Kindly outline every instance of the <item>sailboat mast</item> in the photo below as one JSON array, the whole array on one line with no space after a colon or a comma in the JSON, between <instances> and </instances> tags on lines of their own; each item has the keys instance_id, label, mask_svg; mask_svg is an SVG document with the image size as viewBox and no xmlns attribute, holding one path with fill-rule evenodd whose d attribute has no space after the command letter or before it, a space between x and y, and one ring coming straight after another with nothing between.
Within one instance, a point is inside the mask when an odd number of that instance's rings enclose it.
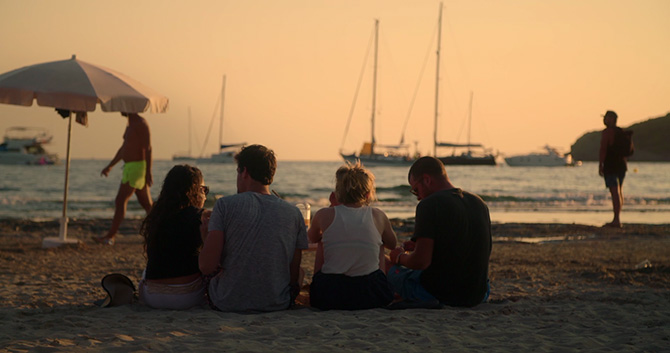
<instances>
[{"instance_id":1,"label":"sailboat mast","mask_svg":"<svg viewBox=\"0 0 670 353\"><path fill-rule=\"evenodd\" d=\"M469 155L471 151L471 139L470 141L471 133L472 113L473 97L473 93L471 90L469 108L468 127L467 144L468 146L467 149Z\"/></svg>"},{"instance_id":2,"label":"sailboat mast","mask_svg":"<svg viewBox=\"0 0 670 353\"><path fill-rule=\"evenodd\" d=\"M188 106L188 128L189 140L188 157L191 157L192 155L192 129L191 112L191 108L192 107Z\"/></svg>"},{"instance_id":3,"label":"sailboat mast","mask_svg":"<svg viewBox=\"0 0 670 353\"><path fill-rule=\"evenodd\" d=\"M371 126L371 154L374 154L374 148L376 143L375 136L375 124L376 102L376 97L377 75L377 70L378 48L378 34L379 20L375 18L375 32L374 55L374 59L373 82L372 103Z\"/></svg>"},{"instance_id":4,"label":"sailboat mast","mask_svg":"<svg viewBox=\"0 0 670 353\"><path fill-rule=\"evenodd\" d=\"M439 85L440 77L439 79L440 67L441 38L442 10L443 4L440 2L438 25L437 49L436 52L436 70L435 93L434 123L434 139L433 156L437 156L437 132L438 126L439 104Z\"/></svg>"},{"instance_id":5,"label":"sailboat mast","mask_svg":"<svg viewBox=\"0 0 670 353\"><path fill-rule=\"evenodd\" d=\"M226 83L226 75L223 75L223 80L221 94L220 116L220 122L219 141L218 145L219 147L219 151L221 151L222 141L223 126L224 112L225 91Z\"/></svg>"}]
</instances>

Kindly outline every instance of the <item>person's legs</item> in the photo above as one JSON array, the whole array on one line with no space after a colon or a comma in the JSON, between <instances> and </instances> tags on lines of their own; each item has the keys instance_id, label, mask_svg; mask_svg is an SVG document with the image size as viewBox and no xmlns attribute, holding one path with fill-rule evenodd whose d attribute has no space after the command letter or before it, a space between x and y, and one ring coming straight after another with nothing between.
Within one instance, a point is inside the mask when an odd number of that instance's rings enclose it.
<instances>
[{"instance_id":1,"label":"person's legs","mask_svg":"<svg viewBox=\"0 0 670 353\"><path fill-rule=\"evenodd\" d=\"M144 281L144 279L140 281L139 292L140 302L150 307L160 309L183 310L206 305L205 296L205 287L202 278L199 278L190 283L182 284L164 284Z\"/></svg>"},{"instance_id":2,"label":"person's legs","mask_svg":"<svg viewBox=\"0 0 670 353\"><path fill-rule=\"evenodd\" d=\"M126 211L128 202L130 198L135 191L129 184L121 184L118 191L115 201L115 210L111 226L107 233L101 240L113 240L125 216Z\"/></svg>"},{"instance_id":3,"label":"person's legs","mask_svg":"<svg viewBox=\"0 0 670 353\"><path fill-rule=\"evenodd\" d=\"M135 189L135 194L140 204L145 210L147 214L149 213L152 207L153 202L151 198L150 192L150 188L147 184L141 189Z\"/></svg>"},{"instance_id":4,"label":"person's legs","mask_svg":"<svg viewBox=\"0 0 670 353\"><path fill-rule=\"evenodd\" d=\"M605 175L605 182L610 191L612 200L613 208L613 221L604 225L610 227L621 227L620 216L623 204L623 189L622 187L623 183L624 175L607 174L609 175Z\"/></svg>"},{"instance_id":5,"label":"person's legs","mask_svg":"<svg viewBox=\"0 0 670 353\"><path fill-rule=\"evenodd\" d=\"M609 225L616 226L620 226L620 214L622 206L620 188L618 185L610 187L610 191L612 199L614 216L612 221Z\"/></svg>"},{"instance_id":6,"label":"person's legs","mask_svg":"<svg viewBox=\"0 0 670 353\"><path fill-rule=\"evenodd\" d=\"M405 300L416 302L428 302L437 301L437 299L426 290L420 283L421 270L413 270L402 266L394 265L389 270L387 274L387 279L394 291L396 293Z\"/></svg>"}]
</instances>

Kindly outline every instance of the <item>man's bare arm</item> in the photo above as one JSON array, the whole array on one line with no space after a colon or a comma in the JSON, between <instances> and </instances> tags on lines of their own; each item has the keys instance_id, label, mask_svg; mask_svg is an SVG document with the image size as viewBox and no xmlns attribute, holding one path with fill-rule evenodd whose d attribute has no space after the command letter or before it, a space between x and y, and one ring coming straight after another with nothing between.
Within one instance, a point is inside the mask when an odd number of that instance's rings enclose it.
<instances>
[{"instance_id":1,"label":"man's bare arm","mask_svg":"<svg viewBox=\"0 0 670 353\"><path fill-rule=\"evenodd\" d=\"M429 238L418 238L415 243L414 250L409 253L405 253L405 249L398 247L390 252L390 259L393 264L398 264L399 261L401 265L411 269L420 270L425 270L432 262L432 254L434 246L434 240Z\"/></svg>"},{"instance_id":2,"label":"man's bare arm","mask_svg":"<svg viewBox=\"0 0 670 353\"><path fill-rule=\"evenodd\" d=\"M219 266L224 243L224 235L223 231L209 231L207 236L204 240L204 244L199 256L199 268L202 274L207 275L213 273Z\"/></svg>"},{"instance_id":3,"label":"man's bare arm","mask_svg":"<svg viewBox=\"0 0 670 353\"><path fill-rule=\"evenodd\" d=\"M302 249L295 249L294 254L292 260L290 264L290 277L291 299L292 304L298 295L300 291L301 283L299 283L300 279L300 265L302 257Z\"/></svg>"},{"instance_id":4,"label":"man's bare arm","mask_svg":"<svg viewBox=\"0 0 670 353\"><path fill-rule=\"evenodd\" d=\"M118 162L122 160L124 145L122 145L108 165L101 171L101 175L103 175L107 177L113 166L117 164Z\"/></svg>"}]
</instances>

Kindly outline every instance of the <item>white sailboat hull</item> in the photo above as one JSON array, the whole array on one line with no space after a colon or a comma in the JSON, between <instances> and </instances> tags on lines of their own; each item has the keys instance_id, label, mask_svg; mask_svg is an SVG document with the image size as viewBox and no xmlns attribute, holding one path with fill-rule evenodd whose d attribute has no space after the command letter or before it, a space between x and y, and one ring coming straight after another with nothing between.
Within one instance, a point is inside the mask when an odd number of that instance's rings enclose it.
<instances>
[{"instance_id":1,"label":"white sailboat hull","mask_svg":"<svg viewBox=\"0 0 670 353\"><path fill-rule=\"evenodd\" d=\"M558 157L547 156L539 155L527 155L525 156L518 156L505 158L506 163L510 166L565 166L569 164L564 158Z\"/></svg>"},{"instance_id":2,"label":"white sailboat hull","mask_svg":"<svg viewBox=\"0 0 670 353\"><path fill-rule=\"evenodd\" d=\"M224 152L216 154L212 154L210 158L200 158L196 159L197 163L207 164L211 163L212 164L231 164L236 162L234 158L235 152L230 151L228 152Z\"/></svg>"}]
</instances>

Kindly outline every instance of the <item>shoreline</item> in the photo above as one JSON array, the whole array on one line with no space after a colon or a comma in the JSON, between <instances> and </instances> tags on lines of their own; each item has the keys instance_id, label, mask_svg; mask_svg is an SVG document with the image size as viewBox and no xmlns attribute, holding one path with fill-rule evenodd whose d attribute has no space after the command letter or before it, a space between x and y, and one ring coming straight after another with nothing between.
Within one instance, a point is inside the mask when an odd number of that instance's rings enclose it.
<instances>
[{"instance_id":1,"label":"shoreline","mask_svg":"<svg viewBox=\"0 0 670 353\"><path fill-rule=\"evenodd\" d=\"M184 311L154 310L138 304L109 308L97 308L92 302L105 297L99 282L108 273L124 273L137 284L145 262L142 252L142 239L137 233L141 219L124 220L116 246L94 245L89 237L106 231L111 219L70 219L68 238L83 239L81 244L49 249L41 249L41 239L58 233L58 221L0 220L0 312L3 328L0 334L0 346L10 351L31 350L69 351L93 350L106 351L171 350L270 351L343 351L380 350L418 352L452 350L463 351L490 349L518 350L663 351L670 339L670 224L630 224L619 230L576 224L505 223L492 225L494 241L490 264L491 300L474 308L415 309L394 311L383 309L321 312L306 306L315 252L304 251L302 267L306 269L306 281L299 301L304 304L296 309L272 313L235 314L199 309ZM412 219L393 219L392 223L400 239L409 236L413 228ZM529 242L522 239L549 239L544 242Z\"/></svg>"}]
</instances>

